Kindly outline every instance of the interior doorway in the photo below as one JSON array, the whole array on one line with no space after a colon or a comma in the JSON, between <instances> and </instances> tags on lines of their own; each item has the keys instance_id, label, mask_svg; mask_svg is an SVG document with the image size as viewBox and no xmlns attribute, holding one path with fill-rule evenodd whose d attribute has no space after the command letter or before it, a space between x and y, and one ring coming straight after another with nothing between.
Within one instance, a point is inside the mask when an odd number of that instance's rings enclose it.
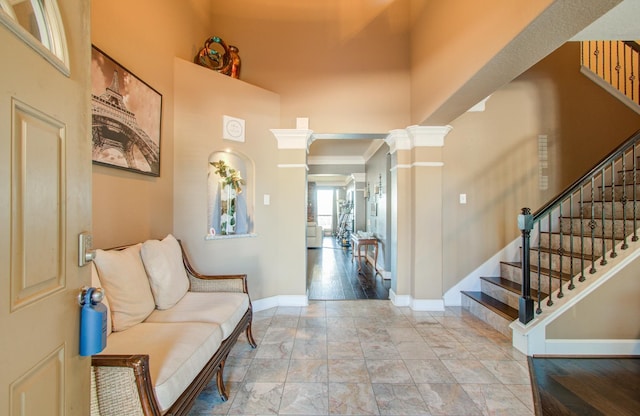
<instances>
[{"instance_id":1,"label":"interior doorway","mask_svg":"<svg viewBox=\"0 0 640 416\"><path fill-rule=\"evenodd\" d=\"M392 200L386 196L391 194L389 148L385 142L386 134L314 134L308 150L307 203L307 287L310 300L371 299L388 299L391 284L390 257L390 210L388 205ZM374 255L373 245L363 246L361 265L352 255L351 239L352 235L367 235L378 240L378 256ZM321 242L312 236L323 235Z\"/></svg>"}]
</instances>

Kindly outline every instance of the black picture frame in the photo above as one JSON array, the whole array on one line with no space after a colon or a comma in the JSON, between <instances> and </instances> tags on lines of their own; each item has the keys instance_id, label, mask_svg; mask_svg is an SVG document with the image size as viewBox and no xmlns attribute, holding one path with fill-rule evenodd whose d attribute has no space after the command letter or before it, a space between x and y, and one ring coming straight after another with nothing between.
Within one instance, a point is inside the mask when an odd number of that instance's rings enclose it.
<instances>
[{"instance_id":1,"label":"black picture frame","mask_svg":"<svg viewBox=\"0 0 640 416\"><path fill-rule=\"evenodd\" d=\"M149 85L97 47L92 44L91 71L92 93L92 160L94 164L106 166L152 176L160 177L160 149L162 114L162 95Z\"/></svg>"}]
</instances>

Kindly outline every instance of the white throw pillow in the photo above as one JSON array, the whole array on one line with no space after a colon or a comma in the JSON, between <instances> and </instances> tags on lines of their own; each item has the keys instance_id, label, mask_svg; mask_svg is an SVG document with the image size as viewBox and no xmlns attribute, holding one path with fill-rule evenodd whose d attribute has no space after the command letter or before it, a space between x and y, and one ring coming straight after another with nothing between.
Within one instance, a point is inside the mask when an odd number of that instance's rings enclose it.
<instances>
[{"instance_id":1,"label":"white throw pillow","mask_svg":"<svg viewBox=\"0 0 640 416\"><path fill-rule=\"evenodd\" d=\"M114 332L125 330L141 322L149 316L155 307L154 299L150 289L149 282L140 255L141 243L122 250L96 250L96 257L94 261L102 284L111 307L112 326Z\"/></svg>"},{"instance_id":2,"label":"white throw pillow","mask_svg":"<svg viewBox=\"0 0 640 416\"><path fill-rule=\"evenodd\" d=\"M155 240L149 240L142 244L141 254L146 271L149 278L150 285L157 309L163 310L171 308L186 294L189 289L189 280L184 267L182 257L182 252L178 242L170 233L166 238L161 241Z\"/></svg>"},{"instance_id":3,"label":"white throw pillow","mask_svg":"<svg viewBox=\"0 0 640 416\"><path fill-rule=\"evenodd\" d=\"M99 279L98 273L94 262L91 262L91 286L96 288L100 288L104 289ZM111 334L112 330L111 308L109 304L108 299L105 294L102 302L107 309L107 336Z\"/></svg>"}]
</instances>

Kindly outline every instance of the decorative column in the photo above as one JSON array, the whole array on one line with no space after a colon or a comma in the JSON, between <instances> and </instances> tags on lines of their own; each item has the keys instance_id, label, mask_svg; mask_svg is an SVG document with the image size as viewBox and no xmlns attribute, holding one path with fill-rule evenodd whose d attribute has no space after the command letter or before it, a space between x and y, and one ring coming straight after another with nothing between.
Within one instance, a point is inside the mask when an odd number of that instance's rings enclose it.
<instances>
[{"instance_id":1,"label":"decorative column","mask_svg":"<svg viewBox=\"0 0 640 416\"><path fill-rule=\"evenodd\" d=\"M311 140L312 131L307 129L270 129L278 143L278 151L277 200L270 201L274 205L275 219L278 225L278 255L280 272L286 275L300 276L296 283L287 288L282 288L282 296L280 296L280 305L290 304L299 306L301 300L298 294L306 292L306 234L307 212L306 206L307 150ZM287 295L293 296L287 301ZM307 302L306 295L303 302Z\"/></svg>"},{"instance_id":2,"label":"decorative column","mask_svg":"<svg viewBox=\"0 0 640 416\"><path fill-rule=\"evenodd\" d=\"M386 141L392 154L392 167L391 177L393 182L391 219L392 223L392 247L396 247L392 253L392 299L396 305L406 305L415 310L444 310L443 289L442 186L442 151L445 136L451 131L451 126L411 126L405 129L391 131Z\"/></svg>"}]
</instances>

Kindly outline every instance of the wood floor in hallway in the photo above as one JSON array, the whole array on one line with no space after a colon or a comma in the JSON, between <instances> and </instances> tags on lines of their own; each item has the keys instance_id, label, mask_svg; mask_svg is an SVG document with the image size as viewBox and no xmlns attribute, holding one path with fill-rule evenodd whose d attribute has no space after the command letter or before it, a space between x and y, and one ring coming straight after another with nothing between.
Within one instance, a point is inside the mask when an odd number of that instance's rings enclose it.
<instances>
[{"instance_id":1,"label":"wood floor in hallway","mask_svg":"<svg viewBox=\"0 0 640 416\"><path fill-rule=\"evenodd\" d=\"M390 280L384 280L381 275L376 273L369 263L363 262L362 270L358 272L357 260L352 260L351 248L342 248L333 237L324 237L322 248L308 248L307 253L307 284L310 300L345 300L368 299L389 299Z\"/></svg>"}]
</instances>

